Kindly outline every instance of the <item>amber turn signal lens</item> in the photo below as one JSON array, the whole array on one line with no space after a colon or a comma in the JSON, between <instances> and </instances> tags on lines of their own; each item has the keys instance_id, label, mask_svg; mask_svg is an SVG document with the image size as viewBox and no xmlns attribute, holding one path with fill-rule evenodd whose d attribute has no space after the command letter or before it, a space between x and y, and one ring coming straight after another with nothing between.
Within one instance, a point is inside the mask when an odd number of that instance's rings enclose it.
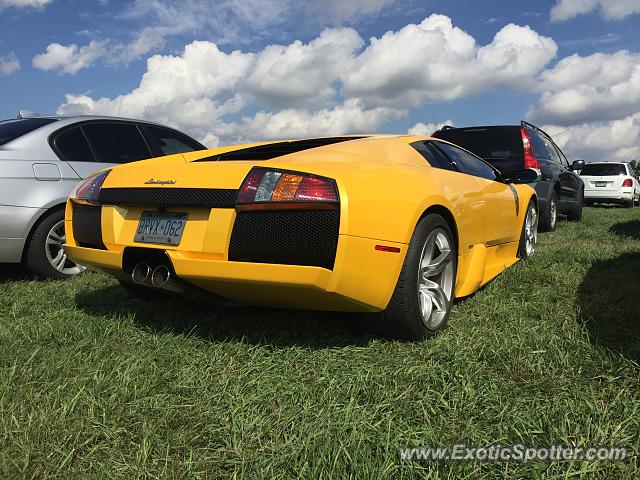
<instances>
[{"instance_id":1,"label":"amber turn signal lens","mask_svg":"<svg viewBox=\"0 0 640 480\"><path fill-rule=\"evenodd\" d=\"M280 178L273 192L271 199L273 201L289 201L294 200L296 192L300 183L302 180L302 176L290 174L283 174Z\"/></svg>"}]
</instances>

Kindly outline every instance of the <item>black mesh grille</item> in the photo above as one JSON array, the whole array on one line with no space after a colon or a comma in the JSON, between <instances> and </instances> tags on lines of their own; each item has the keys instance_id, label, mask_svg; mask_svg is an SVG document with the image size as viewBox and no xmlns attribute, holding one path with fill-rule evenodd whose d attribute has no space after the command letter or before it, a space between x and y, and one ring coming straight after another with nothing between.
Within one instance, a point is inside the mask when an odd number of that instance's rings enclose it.
<instances>
[{"instance_id":1,"label":"black mesh grille","mask_svg":"<svg viewBox=\"0 0 640 480\"><path fill-rule=\"evenodd\" d=\"M251 211L239 212L236 218L231 238L229 252L229 260L250 262L316 266L333 269L337 246L339 229L339 210L312 210L308 211L290 210L279 211Z\"/></svg>"},{"instance_id":2,"label":"black mesh grille","mask_svg":"<svg viewBox=\"0 0 640 480\"><path fill-rule=\"evenodd\" d=\"M101 206L96 206L74 204L72 221L74 238L77 244L82 247L101 249L106 250L102 240L101 219Z\"/></svg>"},{"instance_id":3,"label":"black mesh grille","mask_svg":"<svg viewBox=\"0 0 640 480\"><path fill-rule=\"evenodd\" d=\"M100 190L99 199L100 203L108 205L149 206L184 207L229 208L233 208L237 190L233 189L177 188L104 188Z\"/></svg>"}]
</instances>

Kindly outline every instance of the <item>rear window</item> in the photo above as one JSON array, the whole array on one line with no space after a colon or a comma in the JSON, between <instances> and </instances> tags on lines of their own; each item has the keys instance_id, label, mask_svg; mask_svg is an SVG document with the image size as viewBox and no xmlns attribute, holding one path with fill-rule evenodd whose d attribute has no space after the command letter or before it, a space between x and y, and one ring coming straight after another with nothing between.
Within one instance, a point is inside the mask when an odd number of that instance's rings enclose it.
<instances>
[{"instance_id":1,"label":"rear window","mask_svg":"<svg viewBox=\"0 0 640 480\"><path fill-rule=\"evenodd\" d=\"M627 175L627 173L624 165L618 164L586 164L581 171L581 175L592 176L610 176Z\"/></svg>"},{"instance_id":2,"label":"rear window","mask_svg":"<svg viewBox=\"0 0 640 480\"><path fill-rule=\"evenodd\" d=\"M0 122L0 145L6 144L22 136L43 126L56 121L56 119L46 118L30 118L26 119L7 120Z\"/></svg>"},{"instance_id":3,"label":"rear window","mask_svg":"<svg viewBox=\"0 0 640 480\"><path fill-rule=\"evenodd\" d=\"M523 149L522 140L519 127L506 127L486 127L441 130L435 133L434 137L448 141L464 148L487 160L504 159L514 159L523 157Z\"/></svg>"}]
</instances>

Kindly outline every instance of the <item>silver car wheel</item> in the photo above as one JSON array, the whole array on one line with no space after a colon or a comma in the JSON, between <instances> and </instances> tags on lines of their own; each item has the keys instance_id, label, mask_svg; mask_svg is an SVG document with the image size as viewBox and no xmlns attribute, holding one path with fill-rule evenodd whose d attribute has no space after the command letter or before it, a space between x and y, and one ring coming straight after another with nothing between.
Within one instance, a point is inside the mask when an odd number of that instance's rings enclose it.
<instances>
[{"instance_id":1,"label":"silver car wheel","mask_svg":"<svg viewBox=\"0 0 640 480\"><path fill-rule=\"evenodd\" d=\"M454 278L454 266L450 240L443 229L437 228L428 235L423 247L419 265L418 280L418 299L423 323L429 330L435 330L446 317L450 304L453 292Z\"/></svg>"},{"instance_id":2,"label":"silver car wheel","mask_svg":"<svg viewBox=\"0 0 640 480\"><path fill-rule=\"evenodd\" d=\"M527 257L529 257L533 255L535 251L535 247L537 242L538 230L538 216L536 210L532 205L528 210L525 222L525 245Z\"/></svg>"},{"instance_id":3,"label":"silver car wheel","mask_svg":"<svg viewBox=\"0 0 640 480\"><path fill-rule=\"evenodd\" d=\"M77 264L69 259L64 251L63 246L66 240L65 232L64 219L54 225L49 232L46 239L45 252L49 262L55 270L65 275L75 275L87 270L84 266Z\"/></svg>"},{"instance_id":4,"label":"silver car wheel","mask_svg":"<svg viewBox=\"0 0 640 480\"><path fill-rule=\"evenodd\" d=\"M552 201L549 208L550 208L550 225L552 229L555 227L557 219L557 203Z\"/></svg>"}]
</instances>

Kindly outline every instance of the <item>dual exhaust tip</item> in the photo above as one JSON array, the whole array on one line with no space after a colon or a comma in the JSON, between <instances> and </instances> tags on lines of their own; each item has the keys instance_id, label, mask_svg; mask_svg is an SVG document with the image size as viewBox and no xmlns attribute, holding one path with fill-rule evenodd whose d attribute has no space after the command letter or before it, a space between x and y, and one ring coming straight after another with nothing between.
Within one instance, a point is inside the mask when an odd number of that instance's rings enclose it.
<instances>
[{"instance_id":1,"label":"dual exhaust tip","mask_svg":"<svg viewBox=\"0 0 640 480\"><path fill-rule=\"evenodd\" d=\"M171 280L171 272L167 266L161 265L153 268L144 262L136 264L132 272L131 277L134 284L150 287L174 291L180 291L176 289L175 282Z\"/></svg>"}]
</instances>

